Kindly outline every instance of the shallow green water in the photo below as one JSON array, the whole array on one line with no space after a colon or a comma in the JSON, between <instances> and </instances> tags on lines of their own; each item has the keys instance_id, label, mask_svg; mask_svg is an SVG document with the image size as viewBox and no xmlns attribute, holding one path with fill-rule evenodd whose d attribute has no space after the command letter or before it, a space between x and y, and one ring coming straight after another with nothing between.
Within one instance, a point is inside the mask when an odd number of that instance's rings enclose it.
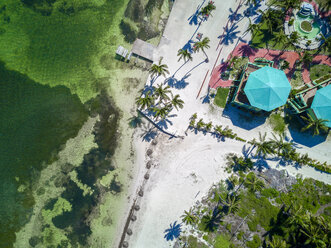
<instances>
[{"instance_id":1,"label":"shallow green water","mask_svg":"<svg viewBox=\"0 0 331 248\"><path fill-rule=\"evenodd\" d=\"M70 93L69 89L63 86L50 87L39 84L18 72L7 70L2 62L0 64L0 138L0 193L1 197L0 204L0 216L2 228L0 230L0 247L10 247L10 243L15 239L14 233L27 221L34 202L30 187L34 179L38 177L39 171L43 168L42 163L43 161L47 162L53 160L56 152L67 139L75 136L80 128L87 118L87 112L77 96ZM19 192L19 186L27 188L22 192Z\"/></svg>"},{"instance_id":2,"label":"shallow green water","mask_svg":"<svg viewBox=\"0 0 331 248\"><path fill-rule=\"evenodd\" d=\"M102 48L109 32L115 13L122 7L125 1L118 0L1 0L0 6L0 150L0 247L12 247L15 238L15 234L29 219L34 202L31 186L38 177L43 163L54 161L57 153L69 138L74 137L87 118L88 113L83 103L95 97L103 86L95 72L99 68L96 63L103 54ZM64 217L69 216L74 223L70 223L70 219L65 218L73 230L82 233L72 233L68 240L77 240L79 236L83 237L81 243L85 242L90 230L84 226L79 230L80 223L95 204L97 196L83 197L81 191L72 185L72 181L66 181L67 188L61 197L67 199L74 206L71 214L65 213ZM112 134L116 132L116 117L110 133L108 144L112 144ZM86 177L88 182L88 175L81 173L80 177ZM114 113L112 108L107 115ZM116 38L111 41L116 43ZM59 222L54 221L60 226Z\"/></svg>"}]
</instances>

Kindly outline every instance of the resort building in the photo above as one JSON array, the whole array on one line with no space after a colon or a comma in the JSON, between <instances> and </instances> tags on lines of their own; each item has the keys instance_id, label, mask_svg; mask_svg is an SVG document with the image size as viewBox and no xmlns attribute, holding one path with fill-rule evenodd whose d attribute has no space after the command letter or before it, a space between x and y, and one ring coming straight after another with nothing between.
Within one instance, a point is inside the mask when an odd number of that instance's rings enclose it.
<instances>
[{"instance_id":1,"label":"resort building","mask_svg":"<svg viewBox=\"0 0 331 248\"><path fill-rule=\"evenodd\" d=\"M276 69L272 67L273 63L272 61L258 59L253 63L248 63L246 64L236 85L234 84L235 90L230 103L256 112L265 111L269 112L285 104L291 90L291 86L284 72L281 70Z\"/></svg>"},{"instance_id":2,"label":"resort building","mask_svg":"<svg viewBox=\"0 0 331 248\"><path fill-rule=\"evenodd\" d=\"M297 114L301 114L305 113L315 120L318 119L324 119L329 121L325 124L329 127L331 127L331 77L330 76L326 77L322 77L312 82L312 86L307 85L307 88L302 90L298 92L295 96L288 100L288 104L293 113Z\"/></svg>"}]
</instances>

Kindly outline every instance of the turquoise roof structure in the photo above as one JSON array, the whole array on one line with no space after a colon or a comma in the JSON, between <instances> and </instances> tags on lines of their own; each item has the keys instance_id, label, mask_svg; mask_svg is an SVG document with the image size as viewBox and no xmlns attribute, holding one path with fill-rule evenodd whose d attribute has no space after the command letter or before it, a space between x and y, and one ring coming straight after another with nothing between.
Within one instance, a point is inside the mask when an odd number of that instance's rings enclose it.
<instances>
[{"instance_id":1,"label":"turquoise roof structure","mask_svg":"<svg viewBox=\"0 0 331 248\"><path fill-rule=\"evenodd\" d=\"M318 119L324 119L329 121L325 124L331 128L331 85L326 86L326 87L319 89L316 93L311 106L315 114Z\"/></svg>"},{"instance_id":2,"label":"turquoise roof structure","mask_svg":"<svg viewBox=\"0 0 331 248\"><path fill-rule=\"evenodd\" d=\"M244 89L244 91L251 105L257 108L262 109L266 111L270 111L281 106L285 104L291 90L291 86L284 72L280 70L267 66L253 72L250 74Z\"/></svg>"}]
</instances>

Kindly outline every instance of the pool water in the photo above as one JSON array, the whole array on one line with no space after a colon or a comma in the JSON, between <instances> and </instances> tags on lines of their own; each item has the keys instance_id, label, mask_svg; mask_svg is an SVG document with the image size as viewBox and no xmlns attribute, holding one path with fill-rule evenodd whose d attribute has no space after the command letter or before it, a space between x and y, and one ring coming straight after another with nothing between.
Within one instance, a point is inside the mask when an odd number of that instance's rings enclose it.
<instances>
[{"instance_id":1,"label":"pool water","mask_svg":"<svg viewBox=\"0 0 331 248\"><path fill-rule=\"evenodd\" d=\"M295 29L301 37L303 37L310 40L314 39L320 32L321 31L320 26L318 21L313 23L312 24L312 29L310 32L306 32L302 30L301 30L300 26L301 22L305 20L310 22L311 21L314 19L311 17L304 17L306 18L301 17L298 15L296 15L295 23L294 24Z\"/></svg>"}]
</instances>

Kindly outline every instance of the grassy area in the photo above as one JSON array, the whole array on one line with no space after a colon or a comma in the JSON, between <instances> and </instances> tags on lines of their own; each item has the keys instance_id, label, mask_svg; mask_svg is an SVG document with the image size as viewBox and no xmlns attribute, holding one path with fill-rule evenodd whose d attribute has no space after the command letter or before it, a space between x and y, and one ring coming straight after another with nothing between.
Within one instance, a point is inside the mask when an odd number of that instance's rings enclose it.
<instances>
[{"instance_id":1,"label":"grassy area","mask_svg":"<svg viewBox=\"0 0 331 248\"><path fill-rule=\"evenodd\" d=\"M214 103L218 106L224 108L226 104L227 97L229 92L229 88L223 88L219 87L217 90L216 97L215 95Z\"/></svg>"},{"instance_id":2,"label":"grassy area","mask_svg":"<svg viewBox=\"0 0 331 248\"><path fill-rule=\"evenodd\" d=\"M266 197L258 197L253 193L248 192L242 195L242 199L238 213L240 217L244 218L248 215L247 222L248 226L251 231L258 231L258 225L262 226L265 230L269 230L271 221L276 218L279 210L278 208L272 205Z\"/></svg>"},{"instance_id":3,"label":"grassy area","mask_svg":"<svg viewBox=\"0 0 331 248\"><path fill-rule=\"evenodd\" d=\"M279 114L271 114L269 118L269 123L271 126L274 132L281 133L283 133L285 130L286 125L283 117Z\"/></svg>"},{"instance_id":4,"label":"grassy area","mask_svg":"<svg viewBox=\"0 0 331 248\"><path fill-rule=\"evenodd\" d=\"M214 247L215 248L229 248L230 244L229 237L226 236L222 234L220 235L218 235L215 240Z\"/></svg>"},{"instance_id":5,"label":"grassy area","mask_svg":"<svg viewBox=\"0 0 331 248\"><path fill-rule=\"evenodd\" d=\"M310 76L311 80L315 80L325 75L330 75L331 73L331 67L327 65L322 64L320 65L315 65L311 66L310 71Z\"/></svg>"}]
</instances>

